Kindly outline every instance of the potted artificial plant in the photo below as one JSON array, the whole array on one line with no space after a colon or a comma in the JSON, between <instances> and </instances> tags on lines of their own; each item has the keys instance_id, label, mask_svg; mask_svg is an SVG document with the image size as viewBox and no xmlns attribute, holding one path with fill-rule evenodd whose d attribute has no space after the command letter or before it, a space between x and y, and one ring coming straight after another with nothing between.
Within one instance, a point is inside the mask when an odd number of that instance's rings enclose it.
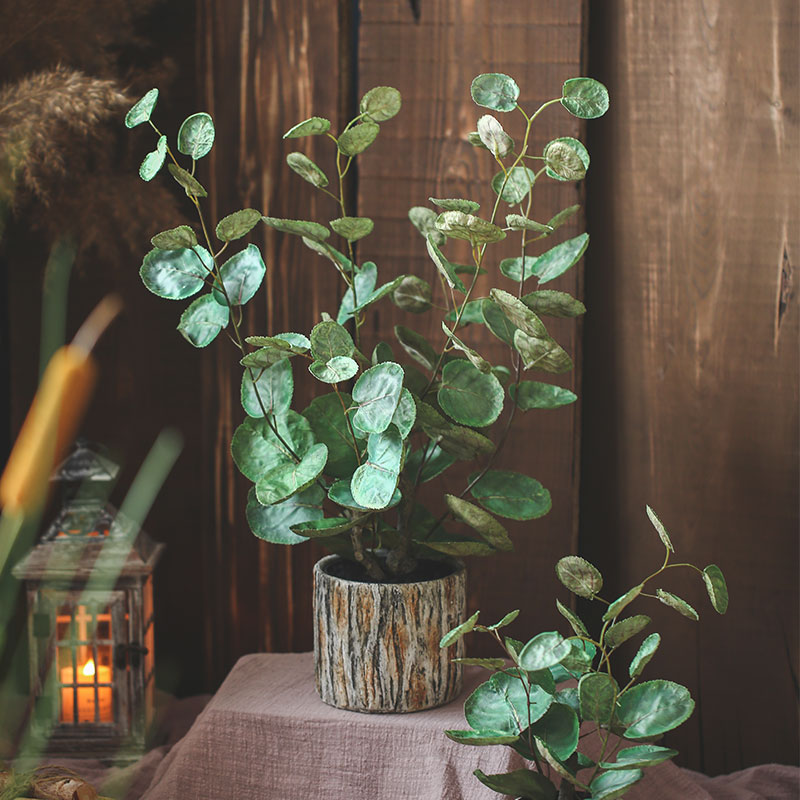
<instances>
[{"instance_id":1,"label":"potted artificial plant","mask_svg":"<svg viewBox=\"0 0 800 800\"><path fill-rule=\"evenodd\" d=\"M587 233L564 241L535 257L527 247L552 236L579 208L573 205L543 223L532 218L532 192L538 179L581 180L590 161L583 144L568 137L549 142L541 155L529 152L532 123L547 106L559 103L578 118L599 117L609 106L606 88L588 77L567 80L560 95L529 114L518 104L519 88L510 76L484 73L473 80L471 92L476 104L499 112L520 111L523 131L517 145L494 116L483 115L469 141L497 162L490 210L478 217L479 203L468 199L431 199L432 207L413 207L409 218L425 238L434 274L442 288L442 334L433 343L409 326L397 325L394 344L374 340L367 323L372 305L389 299L412 316L434 309L432 285L421 276L401 275L379 285L377 265L357 262L355 243L372 232L372 219L348 215L343 185L354 159L374 142L382 125L398 113L402 100L396 88L376 87L362 96L359 114L335 135L328 120L314 116L290 128L284 139L325 136L334 148L337 174L333 192L323 170L300 151L288 154L287 163L293 171L331 198L328 223L273 218L253 209L237 210L212 226L201 210L206 191L195 176L195 163L212 149L215 129L210 115L198 112L184 121L177 135L177 154L150 119L159 92L151 90L126 115L128 128L148 122L158 136L156 149L145 157L139 174L150 181L165 164L197 210L197 229L184 225L155 235L140 272L149 291L167 299L184 300L206 290L182 312L177 330L195 347L205 347L226 327L242 364L241 398L244 420L232 438L232 456L241 473L253 483L245 511L253 534L269 542L293 545L314 538L334 553L315 566L315 644L318 689L323 700L336 706L373 711L417 710L450 701L460 689L461 669L434 645L462 617L465 603L464 570L457 557L512 550L512 542L498 517L529 521L549 512L550 493L533 477L494 468L517 410L552 409L576 400L572 391L522 377L529 370L563 374L572 368L571 358L548 333L542 316L573 317L586 311L577 298L548 288L528 291L528 282L548 283L576 264L587 247ZM310 331L243 338L240 328L242 308L258 291L267 270L257 246L235 244L259 223L296 237L329 262L342 278L342 296ZM446 484L445 507L436 515L416 501L419 485L439 478L456 461L476 462L467 486ZM509 365L492 365L468 344L468 325L483 325L508 345ZM320 392L303 411L293 409L293 370L306 369L318 380ZM494 263L486 248L512 234L518 237L521 256ZM443 251L449 238L469 241L472 264L452 264ZM477 297L478 277L485 272L507 284ZM339 250L329 242L332 230L342 241ZM451 517L460 531L443 527Z\"/></svg>"},{"instance_id":2,"label":"potted artificial plant","mask_svg":"<svg viewBox=\"0 0 800 800\"><path fill-rule=\"evenodd\" d=\"M470 729L446 731L448 737L464 745L511 747L529 763L527 767L489 776L477 769L474 776L499 794L530 800L612 799L620 797L642 779L644 770L673 758L678 752L655 742L688 719L695 705L687 687L664 679L641 680L662 639L655 631L645 636L624 668L620 668L620 647L648 630L652 618L642 613L629 614L631 604L644 598L657 600L691 620L699 621L698 612L682 598L657 586L673 568L691 569L700 575L714 610L723 615L728 609L728 591L722 571L714 564L701 569L689 563L669 563L674 549L668 532L649 506L648 515L666 550L662 565L612 602L602 597L603 579L599 569L579 556L565 556L556 565L557 578L576 596L606 605L599 631L593 634L575 612L556 599L556 606L572 631L566 638L556 631L541 632L525 643L499 633L520 613L514 610L495 625L478 625L478 612L444 636L440 645L446 649L471 630L491 634L503 652L503 657L459 659L495 673L469 696L463 710Z\"/></svg>"}]
</instances>

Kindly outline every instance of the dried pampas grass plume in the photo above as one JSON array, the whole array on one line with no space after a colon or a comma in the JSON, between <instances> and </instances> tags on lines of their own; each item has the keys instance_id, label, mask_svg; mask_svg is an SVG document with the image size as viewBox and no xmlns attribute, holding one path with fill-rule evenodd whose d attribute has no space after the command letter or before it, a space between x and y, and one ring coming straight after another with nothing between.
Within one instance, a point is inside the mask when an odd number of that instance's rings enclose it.
<instances>
[{"instance_id":1,"label":"dried pampas grass plume","mask_svg":"<svg viewBox=\"0 0 800 800\"><path fill-rule=\"evenodd\" d=\"M98 125L118 113L132 101L112 80L90 78L79 71L60 66L54 69L32 75L0 89L0 204L11 208L18 191L29 192L45 205L49 204L54 183L66 175L71 151L77 149L86 157L90 140L99 137Z\"/></svg>"}]
</instances>

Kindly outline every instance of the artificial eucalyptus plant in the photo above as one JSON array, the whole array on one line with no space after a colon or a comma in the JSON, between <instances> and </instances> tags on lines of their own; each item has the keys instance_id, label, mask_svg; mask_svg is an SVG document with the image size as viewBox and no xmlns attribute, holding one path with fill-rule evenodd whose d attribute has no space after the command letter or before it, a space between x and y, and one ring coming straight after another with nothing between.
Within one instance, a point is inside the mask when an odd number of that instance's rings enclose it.
<instances>
[{"instance_id":1,"label":"artificial eucalyptus plant","mask_svg":"<svg viewBox=\"0 0 800 800\"><path fill-rule=\"evenodd\" d=\"M150 118L159 93L153 88L127 113L128 128L148 122L158 136L156 149L145 157L139 174L151 181L165 163L196 209L199 229L184 225L155 235L140 274L149 291L167 299L182 300L206 290L184 310L177 329L193 346L204 347L227 327L242 364L241 402L246 416L232 438L232 455L240 471L253 482L245 512L254 535L271 542L293 544L312 538L362 564L371 580L383 580L412 573L420 557L484 555L513 548L506 530L496 517L530 521L549 512L550 493L529 475L493 469L517 410L552 409L575 401L574 393L553 384L521 379L526 370L563 374L572 368L571 358L548 333L542 316L573 317L586 312L582 303L567 293L547 289L525 290L530 279L546 285L577 263L589 243L585 232L533 256L531 245L554 235L579 208L571 205L543 223L532 217L533 191L540 178L574 182L583 178L590 161L584 145L569 136L549 142L541 155L530 152L532 124L547 107L558 103L577 118L600 117L608 107L608 91L592 78L566 80L561 94L529 114L517 101L521 90L510 76L492 73L476 76L470 90L476 104L502 113L518 111L522 132L518 145L491 114L482 116L469 140L497 162L498 170L491 183L494 200L486 216L477 216L480 203L467 199L429 199L436 208L412 207L408 217L424 237L442 289L441 305L435 306L432 285L420 276L400 275L379 286L376 263L358 263L355 244L373 230L373 220L347 214L344 185L356 157L374 143L381 126L400 111L401 95L394 87L374 87L361 98L359 114L335 135L328 119L313 116L289 129L284 139L325 136L334 147L337 181L331 191L326 173L302 152L287 155L288 167L330 198L333 219L321 222L273 218L253 209L237 210L212 226L202 212L206 191L195 176L196 162L212 149L215 124L206 112L186 118L177 135L177 151L186 157L184 167ZM242 308L260 288L266 268L259 249L251 243L223 260L222 256L259 223L302 239L305 245L329 261L342 279L342 300L309 332L242 337ZM396 345L414 364L399 364L391 345L368 336L367 311L385 297L412 315L442 309L442 336L433 343L408 326L395 326ZM466 487L445 495L447 509L438 517L416 501L418 486L443 474L456 460L477 462ZM509 365L493 365L468 344L467 325L484 325L508 346ZM324 390L301 413L293 409L293 365L303 361ZM513 233L519 239L519 256L495 262L486 248ZM442 250L448 239L466 240L470 246L472 264L453 264ZM477 279L486 272L509 283L476 298ZM442 525L451 517L472 529L477 537L447 531ZM338 250L329 242L331 230L344 242ZM506 407L506 415L497 432L492 429Z\"/></svg>"},{"instance_id":2,"label":"artificial eucalyptus plant","mask_svg":"<svg viewBox=\"0 0 800 800\"><path fill-rule=\"evenodd\" d=\"M666 550L664 560L660 567L612 602L599 596L604 582L598 569L580 556L565 556L556 565L557 578L576 596L607 605L599 633L593 636L577 614L556 599L556 607L573 631L567 638L555 630L538 634L526 643L500 634L499 630L514 621L520 611L511 612L495 625L477 625L479 611L443 637L441 647L447 647L472 630L488 634L496 640L505 655L499 658L462 658L458 661L492 670L495 674L472 693L463 707L470 730L447 730L446 735L458 743L479 746L501 745L511 747L530 763L530 767L490 776L476 769L475 776L492 790L526 800L564 800L575 797L608 800L622 796L644 776L642 770L673 758L678 751L652 743L687 720L695 707L688 688L662 678L640 682L645 669L659 647L661 638L657 632L646 635L624 672L612 660L621 646L647 629L652 619L643 614L620 617L637 598L657 600L695 622L699 613L685 600L662 588L651 589L651 583L663 578L669 569L686 568L700 574L713 608L722 615L728 608L728 591L722 571L714 564L701 569L689 563L670 563L674 550L669 534L649 505L646 511ZM560 791L552 781L556 775L561 781Z\"/></svg>"}]
</instances>

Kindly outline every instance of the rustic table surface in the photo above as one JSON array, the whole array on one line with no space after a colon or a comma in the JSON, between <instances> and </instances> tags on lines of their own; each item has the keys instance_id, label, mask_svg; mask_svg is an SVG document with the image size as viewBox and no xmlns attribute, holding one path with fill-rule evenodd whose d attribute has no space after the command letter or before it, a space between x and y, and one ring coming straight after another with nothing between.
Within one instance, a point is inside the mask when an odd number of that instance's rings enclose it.
<instances>
[{"instance_id":1,"label":"rustic table surface","mask_svg":"<svg viewBox=\"0 0 800 800\"><path fill-rule=\"evenodd\" d=\"M463 718L463 700L488 673L468 669L462 698L444 707L414 714L388 715L360 714L331 708L320 701L314 689L312 654L295 654L255 654L241 658L210 703L198 717L189 732L163 759L143 800L222 800L281 800L313 798L359 800L498 800L499 796L478 782L472 773L476 768L492 774L518 768L525 762L508 747L464 747L445 738L444 729L468 727ZM631 800L753 800L766 797L777 800L798 798L798 769L774 764L711 779L667 763L650 770L642 781L625 796Z\"/></svg>"}]
</instances>

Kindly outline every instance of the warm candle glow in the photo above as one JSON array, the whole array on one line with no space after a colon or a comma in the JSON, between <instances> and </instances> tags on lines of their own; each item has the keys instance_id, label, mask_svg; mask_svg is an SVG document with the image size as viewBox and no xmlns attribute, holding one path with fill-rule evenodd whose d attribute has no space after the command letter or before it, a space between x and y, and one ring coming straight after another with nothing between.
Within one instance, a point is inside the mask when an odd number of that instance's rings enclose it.
<instances>
[{"instance_id":1,"label":"warm candle glow","mask_svg":"<svg viewBox=\"0 0 800 800\"><path fill-rule=\"evenodd\" d=\"M94 660L90 658L83 665L78 667L77 684L77 723L113 722L112 686L97 686L98 711L97 720L95 716L95 684L110 684L112 679L111 666L100 665L96 666ZM71 723L75 722L75 712L73 703L74 691L70 685L61 687L61 708L60 723ZM60 680L62 684L73 684L73 668L64 666L60 671Z\"/></svg>"}]
</instances>

